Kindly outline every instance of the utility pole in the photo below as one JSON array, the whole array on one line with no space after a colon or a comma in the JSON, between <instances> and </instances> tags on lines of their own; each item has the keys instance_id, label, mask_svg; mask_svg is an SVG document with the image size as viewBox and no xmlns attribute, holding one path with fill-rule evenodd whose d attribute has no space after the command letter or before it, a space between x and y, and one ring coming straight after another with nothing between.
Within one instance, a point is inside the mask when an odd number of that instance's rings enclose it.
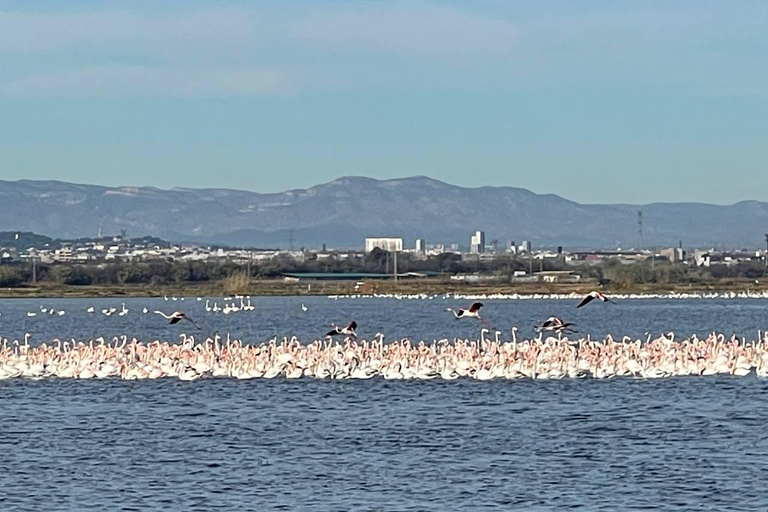
<instances>
[{"instance_id":1,"label":"utility pole","mask_svg":"<svg viewBox=\"0 0 768 512\"><path fill-rule=\"evenodd\" d=\"M397 250L395 250L394 253L394 266L393 270L394 274L394 280L397 281L398 279L397 257Z\"/></svg>"},{"instance_id":2,"label":"utility pole","mask_svg":"<svg viewBox=\"0 0 768 512\"><path fill-rule=\"evenodd\" d=\"M766 252L764 256L765 263L764 276L768 275L768 232L766 235L765 233L766 245Z\"/></svg>"}]
</instances>

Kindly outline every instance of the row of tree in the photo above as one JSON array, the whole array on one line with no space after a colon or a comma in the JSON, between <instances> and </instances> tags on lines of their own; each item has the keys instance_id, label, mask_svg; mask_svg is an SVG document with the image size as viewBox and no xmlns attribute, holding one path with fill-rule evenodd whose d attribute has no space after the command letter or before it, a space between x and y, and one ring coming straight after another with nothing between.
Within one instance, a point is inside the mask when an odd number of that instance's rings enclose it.
<instances>
[{"instance_id":1,"label":"row of tree","mask_svg":"<svg viewBox=\"0 0 768 512\"><path fill-rule=\"evenodd\" d=\"M250 271L250 277L265 278L277 278L286 273L315 272L347 272L392 273L394 265L390 255L383 251L376 250L361 258L309 258L301 261L285 256L247 266L219 260L174 262L170 261L120 262L92 264L38 264L34 275L29 263L15 262L0 265L0 287L17 287L38 281L70 285L162 284L217 281ZM658 262L643 262L629 265L611 261L601 265L578 267L568 267L563 259L545 261L503 256L488 261L462 260L458 254L446 253L424 259L416 258L409 254L399 255L397 272L433 272L449 275L460 273L478 273L511 276L518 271L530 272L574 269L585 278L590 278L619 287L648 283L693 283L722 278L758 278L763 276L765 269L759 262L748 262L730 266L723 265L706 268L695 268L684 265Z\"/></svg>"}]
</instances>

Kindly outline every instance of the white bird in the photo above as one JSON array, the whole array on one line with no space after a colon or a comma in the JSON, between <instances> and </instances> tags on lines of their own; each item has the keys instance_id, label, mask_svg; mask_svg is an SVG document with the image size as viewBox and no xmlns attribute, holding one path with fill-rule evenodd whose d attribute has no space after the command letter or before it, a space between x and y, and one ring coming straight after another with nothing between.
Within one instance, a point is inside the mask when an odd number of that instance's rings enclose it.
<instances>
[{"instance_id":1,"label":"white bird","mask_svg":"<svg viewBox=\"0 0 768 512\"><path fill-rule=\"evenodd\" d=\"M309 309L302 303L301 306L302 311L305 312Z\"/></svg>"},{"instance_id":2,"label":"white bird","mask_svg":"<svg viewBox=\"0 0 768 512\"><path fill-rule=\"evenodd\" d=\"M35 317L36 315L36 313L34 312L27 312L27 316L30 317Z\"/></svg>"},{"instance_id":3,"label":"white bird","mask_svg":"<svg viewBox=\"0 0 768 512\"><path fill-rule=\"evenodd\" d=\"M175 324L179 322L183 319L187 320L200 330L202 328L197 324L190 318L183 313L179 311L175 311L169 315L166 315L164 312L157 310L153 312L162 316L166 319L170 320L169 324Z\"/></svg>"},{"instance_id":4,"label":"white bird","mask_svg":"<svg viewBox=\"0 0 768 512\"><path fill-rule=\"evenodd\" d=\"M89 313L93 313L94 311L94 307L93 306L89 307L86 311Z\"/></svg>"}]
</instances>

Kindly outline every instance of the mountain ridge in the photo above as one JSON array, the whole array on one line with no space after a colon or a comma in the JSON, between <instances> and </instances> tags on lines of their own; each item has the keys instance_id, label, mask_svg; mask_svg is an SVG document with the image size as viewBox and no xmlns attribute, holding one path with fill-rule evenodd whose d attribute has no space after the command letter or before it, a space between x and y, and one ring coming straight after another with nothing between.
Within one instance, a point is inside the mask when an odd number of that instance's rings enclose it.
<instances>
[{"instance_id":1,"label":"mountain ridge","mask_svg":"<svg viewBox=\"0 0 768 512\"><path fill-rule=\"evenodd\" d=\"M132 236L155 236L173 241L288 247L292 238L294 247L362 247L364 236L402 235L409 246L414 238L425 238L430 243L467 243L471 232L484 229L487 240L531 240L536 247L561 245L571 249L630 247L639 245L672 246L680 240L688 247L724 246L760 248L768 228L768 203L748 199L728 206L702 203L600 204L581 204L554 194L539 194L523 188L507 186L460 187L422 175L384 180L358 176L346 176L310 187L267 193L224 188L199 188L179 187L165 189L149 186L110 186L73 183L57 180L0 181L0 230L32 231L56 238L94 236L101 227L104 233L116 233L125 228ZM637 210L643 210L643 241L638 234Z\"/></svg>"}]
</instances>

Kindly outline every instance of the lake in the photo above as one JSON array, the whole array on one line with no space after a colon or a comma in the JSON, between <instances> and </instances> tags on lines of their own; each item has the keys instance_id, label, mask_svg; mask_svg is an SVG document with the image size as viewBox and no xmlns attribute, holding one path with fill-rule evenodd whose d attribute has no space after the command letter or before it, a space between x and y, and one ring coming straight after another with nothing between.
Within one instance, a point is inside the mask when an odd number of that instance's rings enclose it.
<instances>
[{"instance_id":1,"label":"lake","mask_svg":"<svg viewBox=\"0 0 768 512\"><path fill-rule=\"evenodd\" d=\"M161 510L168 512L195 510L409 510L768 511L763 476L768 469L768 436L765 432L768 381L750 376L741 379L724 376L642 380L620 379L453 381L360 381L202 379L196 382L44 379L0 381L0 511ZM444 308L464 305L468 301L253 297L254 311L226 315L205 311L205 300L117 299L0 300L0 331L4 337L19 337L28 331L34 341L125 334L143 339L174 339L191 325L168 326L158 315L141 313L142 308L185 311L203 326L203 333L229 332L251 343L294 334L304 341L323 335L331 323L356 319L362 338L382 331L389 338L478 337L480 324L472 320L456 321ZM736 332L752 339L768 322L765 300L626 300L616 305L595 304L576 310L572 301L485 301L484 316L507 335L512 324L531 332L530 326L552 314L577 323L582 334L644 337L646 333ZM129 312L123 316L86 313L88 306L121 308L124 301ZM40 307L66 311L65 316L41 314Z\"/></svg>"}]
</instances>

